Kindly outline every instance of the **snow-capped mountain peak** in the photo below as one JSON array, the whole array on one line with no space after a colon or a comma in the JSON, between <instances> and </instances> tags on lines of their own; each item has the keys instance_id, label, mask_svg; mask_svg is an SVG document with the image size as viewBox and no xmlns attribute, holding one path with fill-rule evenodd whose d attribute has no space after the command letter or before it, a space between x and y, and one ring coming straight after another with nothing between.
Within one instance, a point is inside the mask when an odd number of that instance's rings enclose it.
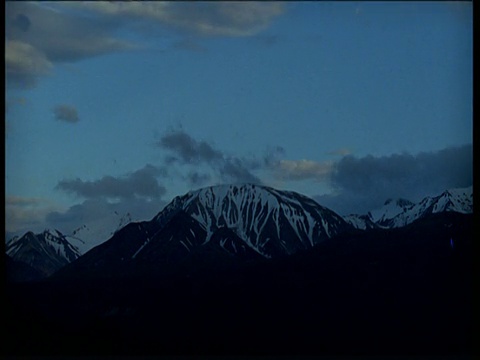
<instances>
[{"instance_id":1,"label":"snow-capped mountain peak","mask_svg":"<svg viewBox=\"0 0 480 360\"><path fill-rule=\"evenodd\" d=\"M269 187L250 184L243 185L222 185L205 188L190 192L183 196L175 198L154 220L163 225L169 218L181 210L185 212L198 222L207 234L205 243L209 242L212 237L219 228L230 228L239 238L244 239L247 245L264 256L270 257L273 249L269 250L277 240L287 253L294 252L298 246L302 248L313 245L322 239L330 238L346 225L342 218L333 212L321 206L311 199L295 192L281 191ZM286 238L297 239L297 244L287 244ZM292 231L288 237L281 234Z\"/></svg>"},{"instance_id":2,"label":"snow-capped mountain peak","mask_svg":"<svg viewBox=\"0 0 480 360\"><path fill-rule=\"evenodd\" d=\"M66 236L56 229L45 229L42 233L36 234L30 231L25 234L21 237L15 237L6 243L6 254L15 260L23 262L42 272L46 277L60 268L81 256L79 249L68 241Z\"/></svg>"},{"instance_id":3,"label":"snow-capped mountain peak","mask_svg":"<svg viewBox=\"0 0 480 360\"><path fill-rule=\"evenodd\" d=\"M133 274L144 276L154 276L172 267L176 269L179 265L193 261L199 264L236 264L266 258L281 257L308 249L345 231L351 230L351 226L340 216L309 198L294 192L282 191L261 185L247 184L243 185L221 185L199 189L174 198L165 208L149 221L130 223L115 233L112 238L88 252L67 268L63 274L76 272L93 276L100 273L106 276L122 274L129 277Z\"/></svg>"}]
</instances>

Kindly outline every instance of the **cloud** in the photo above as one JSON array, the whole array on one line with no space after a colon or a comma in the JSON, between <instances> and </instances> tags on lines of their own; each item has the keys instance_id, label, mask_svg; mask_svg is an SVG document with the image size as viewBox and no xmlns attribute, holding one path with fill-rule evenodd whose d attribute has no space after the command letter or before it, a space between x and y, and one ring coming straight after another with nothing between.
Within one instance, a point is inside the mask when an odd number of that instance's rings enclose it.
<instances>
[{"instance_id":1,"label":"cloud","mask_svg":"<svg viewBox=\"0 0 480 360\"><path fill-rule=\"evenodd\" d=\"M285 150L282 146L269 147L261 157L244 157L226 154L204 140L197 140L183 130L175 130L163 135L157 143L158 147L169 151L170 155L166 157L166 162L171 165L175 163L201 169L209 168L211 175L200 176L197 170L189 173L184 177L193 185L197 185L209 183L248 183L263 184L264 182L255 172L270 172L276 180L298 181L305 180L327 181L333 168L332 162L317 162L310 160L289 160L281 159L285 154Z\"/></svg>"},{"instance_id":2,"label":"cloud","mask_svg":"<svg viewBox=\"0 0 480 360\"><path fill-rule=\"evenodd\" d=\"M350 149L346 148L340 148L328 152L327 154L329 155L338 156L344 156L349 155L352 153Z\"/></svg>"},{"instance_id":3,"label":"cloud","mask_svg":"<svg viewBox=\"0 0 480 360\"><path fill-rule=\"evenodd\" d=\"M423 197L436 195L450 188L465 187L473 184L473 153L472 144L458 147L451 147L435 152L424 152L414 155L406 153L380 157L369 156L358 158L350 155L343 158L335 164L330 179L331 185L335 192L334 195L317 196L317 200L322 204L344 214L349 213L365 213L382 205L387 198L404 198L414 201L420 201Z\"/></svg>"},{"instance_id":4,"label":"cloud","mask_svg":"<svg viewBox=\"0 0 480 360\"><path fill-rule=\"evenodd\" d=\"M150 220L163 209L166 203L162 198L151 199L139 198L123 199L117 202L111 202L103 198L85 199L82 203L74 205L63 211L50 211L45 218L45 223L48 228L54 228L59 230L65 234L72 234L73 231L81 227L81 230L76 235L86 243L85 245L77 244L77 247L81 245L84 251L89 249L110 238L115 230L121 225L125 225L121 220L127 213L132 221L143 221Z\"/></svg>"},{"instance_id":5,"label":"cloud","mask_svg":"<svg viewBox=\"0 0 480 360\"><path fill-rule=\"evenodd\" d=\"M55 63L64 62L72 62L95 56L135 48L130 43L114 38L109 35L116 29L118 25L68 12L59 4L53 9L40 3L20 2L7 2L5 7L6 67L7 85L25 88L34 87L39 77L50 73Z\"/></svg>"},{"instance_id":6,"label":"cloud","mask_svg":"<svg viewBox=\"0 0 480 360\"><path fill-rule=\"evenodd\" d=\"M244 157L233 156L229 156L216 148L208 142L201 140L197 140L182 130L175 130L163 135L157 143L158 147L169 151L172 155L167 158L167 163L171 164L176 163L193 167L206 167L213 173L213 177L209 175L209 180L217 179L217 181L233 183L253 183L260 184L261 180L251 172L259 168L259 162L254 159L248 159ZM205 174L201 177L191 176L192 172L190 174L190 180L195 182L201 180L204 184L207 178Z\"/></svg>"},{"instance_id":7,"label":"cloud","mask_svg":"<svg viewBox=\"0 0 480 360\"><path fill-rule=\"evenodd\" d=\"M229 36L233 37L254 35L270 25L273 20L285 11L285 4L274 2L233 2L84 2L77 5L86 9L109 16L131 20L147 20L185 32L196 35L209 36Z\"/></svg>"},{"instance_id":8,"label":"cloud","mask_svg":"<svg viewBox=\"0 0 480 360\"><path fill-rule=\"evenodd\" d=\"M24 42L7 39L5 43L5 58L6 80L7 83L15 87L24 88L31 88L35 86L37 81L37 77L50 73L53 65L42 52L38 50L29 44Z\"/></svg>"},{"instance_id":9,"label":"cloud","mask_svg":"<svg viewBox=\"0 0 480 360\"><path fill-rule=\"evenodd\" d=\"M32 197L10 196L5 196L5 231L12 233L30 230L42 230L45 226L45 218L47 214L53 211L58 211L59 207L53 204L49 201L45 199Z\"/></svg>"},{"instance_id":10,"label":"cloud","mask_svg":"<svg viewBox=\"0 0 480 360\"><path fill-rule=\"evenodd\" d=\"M59 181L55 189L73 194L84 199L81 203L76 204L65 209L40 198L32 198L13 196L6 196L5 208L6 230L12 235L21 235L27 231L41 232L46 228L56 228L66 235L71 234L76 229L85 225L86 229L77 235L82 239L86 241L85 245L79 244L86 250L108 239L120 224L123 216L128 213L131 221L140 221L149 220L164 208L166 201L162 198L167 190L157 182L157 177L164 177L168 174L164 168L147 165L138 170L119 177L105 176L98 180L92 181L84 181L79 179Z\"/></svg>"},{"instance_id":11,"label":"cloud","mask_svg":"<svg viewBox=\"0 0 480 360\"><path fill-rule=\"evenodd\" d=\"M37 206L44 203L45 201L44 199L32 197L10 196L6 196L5 201L5 205L8 206Z\"/></svg>"},{"instance_id":12,"label":"cloud","mask_svg":"<svg viewBox=\"0 0 480 360\"><path fill-rule=\"evenodd\" d=\"M185 178L191 186L202 186L208 183L212 178L210 174L205 173L201 173L197 171L190 171Z\"/></svg>"},{"instance_id":13,"label":"cloud","mask_svg":"<svg viewBox=\"0 0 480 360\"><path fill-rule=\"evenodd\" d=\"M78 178L73 180L60 180L56 186L56 189L71 193L83 198L90 199L102 198L113 199L153 198L159 198L166 193L166 188L158 183L157 177L165 174L165 170L151 165L147 165L141 169L121 177L105 176L98 180L92 181L84 181Z\"/></svg>"},{"instance_id":14,"label":"cloud","mask_svg":"<svg viewBox=\"0 0 480 360\"><path fill-rule=\"evenodd\" d=\"M26 89L34 87L41 76L51 73L55 64L67 62L74 62L101 55L143 48L141 44L123 40L119 37L121 33L136 32L146 36L151 36L152 30L169 28L173 30L175 36L183 39L174 39L173 48L199 52L206 50L196 41L199 37L214 36L239 37L255 35L270 25L273 20L284 12L284 4L273 2L145 2L140 1L118 2L10 2L6 3L5 9L6 69L7 85ZM164 36L165 32L158 32L159 36Z\"/></svg>"},{"instance_id":15,"label":"cloud","mask_svg":"<svg viewBox=\"0 0 480 360\"><path fill-rule=\"evenodd\" d=\"M252 173L248 165L247 161L237 157L233 157L225 160L220 166L219 171L221 178L223 182L240 183L244 183L263 184L260 178Z\"/></svg>"},{"instance_id":16,"label":"cloud","mask_svg":"<svg viewBox=\"0 0 480 360\"><path fill-rule=\"evenodd\" d=\"M70 123L75 123L79 121L79 118L78 113L76 108L70 105L57 105L53 110L54 115L56 120L57 120Z\"/></svg>"},{"instance_id":17,"label":"cloud","mask_svg":"<svg viewBox=\"0 0 480 360\"><path fill-rule=\"evenodd\" d=\"M274 146L276 147L271 147L267 148L266 154L265 154L263 159L264 165L266 168L270 168L275 167L278 163L281 157L285 156L286 152L284 148L280 146Z\"/></svg>"},{"instance_id":18,"label":"cloud","mask_svg":"<svg viewBox=\"0 0 480 360\"><path fill-rule=\"evenodd\" d=\"M272 168L277 178L284 180L303 180L312 179L318 181L322 181L327 179L331 173L333 164L330 162L318 162L304 159L302 160L281 160Z\"/></svg>"},{"instance_id":19,"label":"cloud","mask_svg":"<svg viewBox=\"0 0 480 360\"><path fill-rule=\"evenodd\" d=\"M224 159L223 158L223 154L219 151L215 149L211 145L204 141L198 141L194 139L189 135L180 129L179 131L173 131L163 136L158 143L158 146L170 150L177 155L179 160L185 163L202 162L210 162Z\"/></svg>"}]
</instances>

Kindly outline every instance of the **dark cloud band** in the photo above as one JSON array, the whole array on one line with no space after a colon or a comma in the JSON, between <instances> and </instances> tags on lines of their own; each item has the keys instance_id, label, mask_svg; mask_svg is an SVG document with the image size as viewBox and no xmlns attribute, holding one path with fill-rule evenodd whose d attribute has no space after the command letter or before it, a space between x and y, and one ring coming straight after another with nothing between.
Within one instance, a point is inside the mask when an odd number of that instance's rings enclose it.
<instances>
[{"instance_id":1,"label":"dark cloud band","mask_svg":"<svg viewBox=\"0 0 480 360\"><path fill-rule=\"evenodd\" d=\"M80 179L70 180L62 180L57 184L56 189L71 193L87 199L105 198L122 199L143 198L159 198L166 193L165 187L159 184L157 180L157 176L162 175L165 170L151 165L146 165L145 167L130 174L121 177L105 176L98 180L92 181L84 181Z\"/></svg>"},{"instance_id":2,"label":"dark cloud band","mask_svg":"<svg viewBox=\"0 0 480 360\"><path fill-rule=\"evenodd\" d=\"M406 153L380 157L368 156L360 158L352 156L345 156L334 165L330 178L331 185L337 195L327 195L316 197L321 203L341 213L364 213L379 206L388 198L405 198L413 201L417 201L424 197L438 194L449 188L458 188L470 186L473 182L473 153L472 144L458 147L451 147L435 152L425 152L414 155Z\"/></svg>"}]
</instances>

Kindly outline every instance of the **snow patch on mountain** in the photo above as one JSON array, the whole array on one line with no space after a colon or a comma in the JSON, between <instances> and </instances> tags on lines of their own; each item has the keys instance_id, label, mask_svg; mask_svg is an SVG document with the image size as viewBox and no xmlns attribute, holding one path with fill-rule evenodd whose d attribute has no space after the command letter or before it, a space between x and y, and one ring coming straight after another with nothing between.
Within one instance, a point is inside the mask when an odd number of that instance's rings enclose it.
<instances>
[{"instance_id":1,"label":"snow patch on mountain","mask_svg":"<svg viewBox=\"0 0 480 360\"><path fill-rule=\"evenodd\" d=\"M380 227L371 219L370 214L365 215L349 214L351 215L344 216L345 221L350 224L357 229L366 230Z\"/></svg>"},{"instance_id":2,"label":"snow patch on mountain","mask_svg":"<svg viewBox=\"0 0 480 360\"><path fill-rule=\"evenodd\" d=\"M381 208L371 211L369 214L370 219L375 223L380 224L384 223L389 220L404 212L409 208L415 204L405 199L398 199L395 201L392 199L388 199Z\"/></svg>"}]
</instances>

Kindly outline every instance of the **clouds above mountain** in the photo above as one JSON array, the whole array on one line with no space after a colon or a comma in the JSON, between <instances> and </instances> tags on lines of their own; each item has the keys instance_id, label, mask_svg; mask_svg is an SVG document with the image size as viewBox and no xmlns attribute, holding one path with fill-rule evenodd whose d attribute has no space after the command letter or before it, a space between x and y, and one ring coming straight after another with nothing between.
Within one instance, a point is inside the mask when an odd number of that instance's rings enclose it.
<instances>
[{"instance_id":1,"label":"clouds above mountain","mask_svg":"<svg viewBox=\"0 0 480 360\"><path fill-rule=\"evenodd\" d=\"M58 182L55 189L71 193L82 198L91 199L105 198L108 199L117 199L148 198L159 198L166 193L165 187L158 182L157 177L165 174L165 169L148 164L141 169L120 177L105 176L100 179L92 181L86 181L78 178L71 180L65 179Z\"/></svg>"},{"instance_id":2,"label":"clouds above mountain","mask_svg":"<svg viewBox=\"0 0 480 360\"><path fill-rule=\"evenodd\" d=\"M435 152L423 152L416 155L405 153L379 157L369 156L358 158L350 155L344 157L334 164L330 177L330 184L335 194L315 197L320 203L340 213L365 213L381 205L387 198L405 198L416 202L425 196L436 195L450 188L471 186L473 182L473 150L471 144L459 147L451 147Z\"/></svg>"},{"instance_id":3,"label":"clouds above mountain","mask_svg":"<svg viewBox=\"0 0 480 360\"><path fill-rule=\"evenodd\" d=\"M111 202L102 198L93 198L74 205L63 211L50 211L45 217L43 221L44 226L51 228L55 228L67 235L80 228L76 235L86 243L81 247L87 250L110 238L115 230L120 226L125 225L124 220L126 217L132 221L143 221L152 219L156 214L162 210L166 203L163 199L158 198L154 199L134 198L127 200L115 202Z\"/></svg>"},{"instance_id":4,"label":"clouds above mountain","mask_svg":"<svg viewBox=\"0 0 480 360\"><path fill-rule=\"evenodd\" d=\"M223 155L221 152L205 141L198 141L182 130L170 132L162 136L160 140L157 144L160 147L171 151L175 155L170 159L173 161L179 161L185 163L206 162L208 163L223 160Z\"/></svg>"},{"instance_id":5,"label":"clouds above mountain","mask_svg":"<svg viewBox=\"0 0 480 360\"><path fill-rule=\"evenodd\" d=\"M251 183L262 184L261 179L252 172L259 167L257 160L227 154L216 148L211 144L206 141L194 139L191 135L182 130L175 130L164 134L157 143L158 147L169 152L170 156L166 157L166 162L172 165L175 163L180 165L187 165L190 169L186 177L190 182L191 185L202 185L208 181L213 180L214 183L220 183L224 182L233 183ZM199 175L201 170L210 172Z\"/></svg>"},{"instance_id":6,"label":"clouds above mountain","mask_svg":"<svg viewBox=\"0 0 480 360\"><path fill-rule=\"evenodd\" d=\"M85 229L78 235L87 242L87 247L95 245L109 238L122 221L122 217L128 213L131 221L142 221L150 219L155 215L165 206L166 202L163 198L166 192L165 186L159 182L159 178L165 178L168 172L164 167L147 164L141 169L119 176L106 175L97 180L65 179L58 182L55 189L75 196L84 200L65 209L51 209L47 212L42 213L44 226L58 229L65 234L69 234L75 229L85 225Z\"/></svg>"},{"instance_id":7,"label":"clouds above mountain","mask_svg":"<svg viewBox=\"0 0 480 360\"><path fill-rule=\"evenodd\" d=\"M370 155L363 157L348 155L335 162L317 162L309 160L284 160L285 150L281 147L271 147L262 156L251 158L228 154L207 141L196 139L182 130L165 133L155 145L169 154L163 164L157 165L148 164L138 170L119 176L106 175L96 180L64 179L58 182L56 189L80 197L83 201L63 210L34 198L7 197L6 202L6 219L9 233L21 229L39 229L46 224L67 233L83 224L103 235L106 239L117 226L120 219L119 214L131 213L134 220L149 220L165 206L167 189L159 179L178 181L186 182L190 188L207 186L222 183L250 183L265 184L271 179L282 179L289 182L310 180L331 187L332 193L312 197L322 204L343 215L350 213L365 213L380 206L389 198L405 198L416 202L426 196L438 195L446 189L470 186L473 181L473 152L472 145L448 148L434 152L423 152L415 155L404 153L378 157Z\"/></svg>"}]
</instances>

